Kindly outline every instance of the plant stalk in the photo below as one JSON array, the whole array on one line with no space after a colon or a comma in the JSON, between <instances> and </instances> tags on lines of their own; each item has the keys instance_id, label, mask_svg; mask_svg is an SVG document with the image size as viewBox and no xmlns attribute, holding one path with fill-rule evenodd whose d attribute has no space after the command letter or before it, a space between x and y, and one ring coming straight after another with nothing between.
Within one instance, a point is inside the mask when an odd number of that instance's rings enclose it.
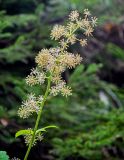
<instances>
[{"instance_id":1,"label":"plant stalk","mask_svg":"<svg viewBox=\"0 0 124 160\"><path fill-rule=\"evenodd\" d=\"M38 114L34 129L32 136L32 138L28 147L27 151L25 155L24 160L27 160L28 157L33 144L35 137L36 132L38 128L41 117L42 111L47 98L49 93L51 82L51 77L49 77L48 80L48 82L45 94L44 93L44 97L40 107L40 110Z\"/></svg>"}]
</instances>

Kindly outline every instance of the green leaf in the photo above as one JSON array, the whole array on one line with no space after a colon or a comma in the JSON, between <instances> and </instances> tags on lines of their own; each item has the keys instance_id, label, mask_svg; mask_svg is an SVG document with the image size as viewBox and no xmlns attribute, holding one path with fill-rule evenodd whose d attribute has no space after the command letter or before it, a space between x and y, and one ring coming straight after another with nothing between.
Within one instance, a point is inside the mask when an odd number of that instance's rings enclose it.
<instances>
[{"instance_id":1,"label":"green leaf","mask_svg":"<svg viewBox=\"0 0 124 160\"><path fill-rule=\"evenodd\" d=\"M0 151L0 160L9 160L9 158L6 152L4 151Z\"/></svg>"},{"instance_id":2,"label":"green leaf","mask_svg":"<svg viewBox=\"0 0 124 160\"><path fill-rule=\"evenodd\" d=\"M18 131L15 135L16 138L22 135L33 134L33 131L31 130L22 130Z\"/></svg>"},{"instance_id":3,"label":"green leaf","mask_svg":"<svg viewBox=\"0 0 124 160\"><path fill-rule=\"evenodd\" d=\"M80 74L81 76L84 70L84 65L80 65L77 67L76 68L73 73L70 77L69 79L70 83L77 80L76 78L79 77Z\"/></svg>"},{"instance_id":4,"label":"green leaf","mask_svg":"<svg viewBox=\"0 0 124 160\"><path fill-rule=\"evenodd\" d=\"M58 128L58 127L54 125L50 125L48 126L47 126L43 128L37 130L36 133L37 134L40 132L46 132L46 129L53 128Z\"/></svg>"},{"instance_id":5,"label":"green leaf","mask_svg":"<svg viewBox=\"0 0 124 160\"><path fill-rule=\"evenodd\" d=\"M110 43L106 46L106 47L109 54L111 54L116 58L121 59L119 60L124 60L124 49L121 48L114 44Z\"/></svg>"},{"instance_id":6,"label":"green leaf","mask_svg":"<svg viewBox=\"0 0 124 160\"><path fill-rule=\"evenodd\" d=\"M90 64L87 69L85 73L87 74L96 73L99 69L100 68L102 67L102 64L98 64L92 63L94 64Z\"/></svg>"}]
</instances>

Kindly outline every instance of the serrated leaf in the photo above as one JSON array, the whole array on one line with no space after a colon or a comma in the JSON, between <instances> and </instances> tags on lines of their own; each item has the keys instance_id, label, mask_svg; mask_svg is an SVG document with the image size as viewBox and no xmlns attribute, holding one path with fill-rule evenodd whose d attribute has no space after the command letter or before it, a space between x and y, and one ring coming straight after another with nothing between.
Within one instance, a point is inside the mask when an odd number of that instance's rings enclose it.
<instances>
[{"instance_id":1,"label":"serrated leaf","mask_svg":"<svg viewBox=\"0 0 124 160\"><path fill-rule=\"evenodd\" d=\"M16 138L22 135L33 134L33 131L31 130L22 130L18 131L15 135Z\"/></svg>"},{"instance_id":2,"label":"serrated leaf","mask_svg":"<svg viewBox=\"0 0 124 160\"><path fill-rule=\"evenodd\" d=\"M58 127L54 125L50 125L48 126L47 126L43 128L37 130L36 133L36 134L40 132L46 132L46 129L53 128L58 128Z\"/></svg>"}]
</instances>

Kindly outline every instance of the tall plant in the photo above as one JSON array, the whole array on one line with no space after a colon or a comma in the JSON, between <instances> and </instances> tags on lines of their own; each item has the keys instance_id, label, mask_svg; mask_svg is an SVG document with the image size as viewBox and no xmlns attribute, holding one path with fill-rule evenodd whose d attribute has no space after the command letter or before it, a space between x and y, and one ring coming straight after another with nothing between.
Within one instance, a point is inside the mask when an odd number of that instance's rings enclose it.
<instances>
[{"instance_id":1,"label":"tall plant","mask_svg":"<svg viewBox=\"0 0 124 160\"><path fill-rule=\"evenodd\" d=\"M56 126L52 125L50 125L40 129L38 129L44 105L49 96L55 96L59 94L61 94L66 97L71 95L72 91L70 87L66 85L66 82L62 79L61 75L67 68L72 69L70 68L75 68L77 65L81 63L82 59L79 54L73 54L67 51L69 46L75 44L73 43L79 42L84 47L87 43L87 39L85 38L91 36L95 26L97 22L97 18L95 17L91 17L91 12L87 9L85 9L83 13L83 14L80 15L78 11L72 11L69 16L69 21L66 26L60 25L55 25L52 30L51 33L51 38L57 41L58 41L58 46L55 48L46 49L42 49L38 54L35 59L36 64L36 68L32 68L30 75L28 75L26 79L26 83L30 86L47 84L46 89L44 95L40 95L36 96L35 93L31 93L26 97L28 97L26 101L24 101L18 111L18 115L22 118L27 118L33 114L33 113L37 113L37 118L35 124L34 129L21 130L16 133L16 137L21 136L19 135L24 135L25 141L28 146L28 148L24 158L24 160L27 160L28 157L31 149L37 142L39 140L41 141L43 138L43 133L49 128L57 128ZM82 38L78 38L77 32L78 30L82 30L83 34L82 33Z\"/></svg>"}]
</instances>

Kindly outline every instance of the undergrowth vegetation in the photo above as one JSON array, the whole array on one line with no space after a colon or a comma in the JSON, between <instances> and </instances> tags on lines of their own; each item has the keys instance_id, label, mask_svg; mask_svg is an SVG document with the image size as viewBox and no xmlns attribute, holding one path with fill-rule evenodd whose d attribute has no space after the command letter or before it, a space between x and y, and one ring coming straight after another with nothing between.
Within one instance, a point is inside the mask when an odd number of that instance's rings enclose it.
<instances>
[{"instance_id":1,"label":"undergrowth vegetation","mask_svg":"<svg viewBox=\"0 0 124 160\"><path fill-rule=\"evenodd\" d=\"M34 58L37 52L43 48L49 48L54 47L58 44L49 38L50 31L54 24L64 24L67 16L71 9L78 9L81 13L82 9L89 8L94 15L98 17L100 26L95 30L94 36L88 44L88 47L83 49L77 44L69 48L70 53L76 50L85 58L83 60L84 64L82 64L75 69L65 71L62 76L73 90L71 97L64 98L59 95L53 99L50 97L45 105L43 113L42 126L48 125L49 123L58 126L58 129L51 129L49 133L44 133L45 139L35 147L29 157L30 160L49 159L68 160L72 159L101 160L120 160L124 159L124 131L123 127L124 121L124 100L123 73L124 47L122 37L120 36L123 31L123 18L122 14L124 10L123 5L123 0L71 0L67 1L59 0L45 1L41 2L37 0L19 0L21 1L12 0L0 1L0 86L0 159L2 156L2 160L9 160L7 153L11 158L16 157L23 159L25 152L24 138L15 139L15 133L19 130L25 128L31 128L35 121L35 120L29 117L26 121L21 119L17 116L17 112L22 100L27 99L27 93L35 91L37 95L42 94L45 89L45 85L40 87L35 86L31 87L26 85L24 78L29 74L31 68L35 67ZM2 152L6 150L8 153ZM13 147L14 152L11 151Z\"/></svg>"}]
</instances>

